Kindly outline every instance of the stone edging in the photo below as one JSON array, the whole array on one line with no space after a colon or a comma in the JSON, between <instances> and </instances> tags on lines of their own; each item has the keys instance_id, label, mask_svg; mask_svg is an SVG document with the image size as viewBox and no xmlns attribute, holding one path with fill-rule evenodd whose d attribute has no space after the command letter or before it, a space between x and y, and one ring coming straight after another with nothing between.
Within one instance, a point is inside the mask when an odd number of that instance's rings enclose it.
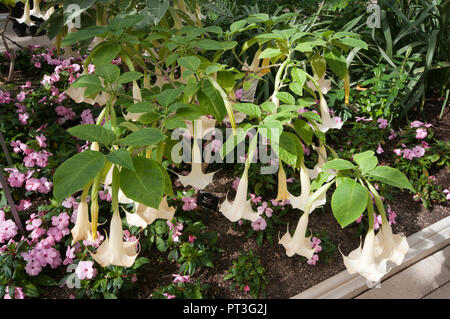
<instances>
[{"instance_id":1,"label":"stone edging","mask_svg":"<svg viewBox=\"0 0 450 319\"><path fill-rule=\"evenodd\" d=\"M449 216L418 232L408 237L407 240L410 248L402 264L394 268L381 279L385 280L413 264L450 244L450 216ZM351 275L345 270L336 275L325 280L305 291L292 297L291 299L347 299L352 298L370 289L367 284L366 280L358 274Z\"/></svg>"}]
</instances>

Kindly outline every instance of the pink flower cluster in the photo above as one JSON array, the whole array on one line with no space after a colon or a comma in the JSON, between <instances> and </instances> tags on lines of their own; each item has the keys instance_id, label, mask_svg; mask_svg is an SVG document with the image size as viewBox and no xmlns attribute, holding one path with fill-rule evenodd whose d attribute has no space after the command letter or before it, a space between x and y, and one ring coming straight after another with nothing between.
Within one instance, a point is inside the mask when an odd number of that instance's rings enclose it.
<instances>
[{"instance_id":1,"label":"pink flower cluster","mask_svg":"<svg viewBox=\"0 0 450 319\"><path fill-rule=\"evenodd\" d=\"M82 119L80 124L95 124L93 115L91 110L89 109L85 109L81 114L81 119Z\"/></svg>"},{"instance_id":2,"label":"pink flower cluster","mask_svg":"<svg viewBox=\"0 0 450 319\"><path fill-rule=\"evenodd\" d=\"M0 210L0 243L3 243L15 237L17 234L18 227L17 226L13 221L9 219L7 221L5 218L5 214L3 210Z\"/></svg>"},{"instance_id":3,"label":"pink flower cluster","mask_svg":"<svg viewBox=\"0 0 450 319\"><path fill-rule=\"evenodd\" d=\"M272 208L268 207L268 205L266 201L264 201L257 209L258 213L263 214L264 212L266 216L270 218L272 216L273 210Z\"/></svg>"},{"instance_id":4,"label":"pink flower cluster","mask_svg":"<svg viewBox=\"0 0 450 319\"><path fill-rule=\"evenodd\" d=\"M322 251L321 241L319 238L313 237L312 240L311 244L311 248L315 248L315 254L306 262L310 265L316 265L317 261L319 261L319 257L318 254L321 250Z\"/></svg>"},{"instance_id":5,"label":"pink flower cluster","mask_svg":"<svg viewBox=\"0 0 450 319\"><path fill-rule=\"evenodd\" d=\"M62 116L56 120L59 124L63 124L65 121L69 121L74 119L76 117L76 113L74 112L73 112L72 108L62 106L62 105L55 107L56 114L60 116Z\"/></svg>"},{"instance_id":6,"label":"pink flower cluster","mask_svg":"<svg viewBox=\"0 0 450 319\"><path fill-rule=\"evenodd\" d=\"M175 277L173 281L175 283L181 283L190 282L190 276L186 275L172 274L173 277Z\"/></svg>"},{"instance_id":7,"label":"pink flower cluster","mask_svg":"<svg viewBox=\"0 0 450 319\"><path fill-rule=\"evenodd\" d=\"M6 91L4 91L0 90L0 104L7 104L11 103L12 99L11 100L10 92Z\"/></svg>"},{"instance_id":8,"label":"pink flower cluster","mask_svg":"<svg viewBox=\"0 0 450 319\"><path fill-rule=\"evenodd\" d=\"M267 223L265 219L261 217L259 219L254 222L251 223L251 225L254 231L262 231L266 229L267 225Z\"/></svg>"},{"instance_id":9,"label":"pink flower cluster","mask_svg":"<svg viewBox=\"0 0 450 319\"><path fill-rule=\"evenodd\" d=\"M24 299L25 297L25 293L23 292L23 288L19 287L15 287L14 292L14 299ZM4 299L12 299L8 292L9 292L9 286L7 286L5 292L6 290L6 293L4 297Z\"/></svg>"},{"instance_id":10,"label":"pink flower cluster","mask_svg":"<svg viewBox=\"0 0 450 319\"><path fill-rule=\"evenodd\" d=\"M97 272L97 271L94 267L93 269L94 262L92 261L80 261L77 266L75 272L79 280L91 279L96 276Z\"/></svg>"},{"instance_id":11,"label":"pink flower cluster","mask_svg":"<svg viewBox=\"0 0 450 319\"><path fill-rule=\"evenodd\" d=\"M166 222L169 227L170 230L173 231L172 237L172 241L175 242L179 242L179 238L182 234L181 232L183 229L183 223L179 222L178 221L175 225L170 221L169 220Z\"/></svg>"},{"instance_id":12,"label":"pink flower cluster","mask_svg":"<svg viewBox=\"0 0 450 319\"><path fill-rule=\"evenodd\" d=\"M400 156L403 155L403 158L410 160L424 156L426 147L418 145L411 149L404 148L406 149L394 149L393 151L396 155ZM428 144L425 143L427 147L428 148L429 148ZM406 147L404 144L401 146Z\"/></svg>"},{"instance_id":13,"label":"pink flower cluster","mask_svg":"<svg viewBox=\"0 0 450 319\"><path fill-rule=\"evenodd\" d=\"M191 211L197 208L197 206L196 199L193 197L183 197L182 200L184 203L182 207L183 210L186 211Z\"/></svg>"}]
</instances>

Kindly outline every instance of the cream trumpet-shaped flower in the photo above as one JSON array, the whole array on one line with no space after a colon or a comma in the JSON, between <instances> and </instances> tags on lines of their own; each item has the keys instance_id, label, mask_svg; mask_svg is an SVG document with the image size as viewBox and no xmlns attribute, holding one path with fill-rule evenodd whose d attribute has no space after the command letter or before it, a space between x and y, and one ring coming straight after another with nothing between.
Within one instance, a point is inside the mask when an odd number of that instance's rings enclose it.
<instances>
[{"instance_id":1,"label":"cream trumpet-shaped flower","mask_svg":"<svg viewBox=\"0 0 450 319\"><path fill-rule=\"evenodd\" d=\"M162 200L158 209L152 208L136 202L136 209L135 213L130 213L126 212L127 223L131 226L135 226L139 227L144 228L153 223L157 219L162 219L171 220L175 213L175 208L168 205L167 196L164 196Z\"/></svg>"},{"instance_id":2,"label":"cream trumpet-shaped flower","mask_svg":"<svg viewBox=\"0 0 450 319\"><path fill-rule=\"evenodd\" d=\"M327 154L325 146L322 142L318 148L314 145L312 145L313 149L317 152L318 156L318 162L314 167L313 169L308 169L310 168L305 167L307 173L310 179L315 179L321 171L321 167L326 163L327 159Z\"/></svg>"},{"instance_id":3,"label":"cream trumpet-shaped flower","mask_svg":"<svg viewBox=\"0 0 450 319\"><path fill-rule=\"evenodd\" d=\"M55 12L55 8L53 6L49 8L45 13L42 18L42 19L46 21L47 20L49 19L51 15Z\"/></svg>"},{"instance_id":4,"label":"cream trumpet-shaped flower","mask_svg":"<svg viewBox=\"0 0 450 319\"><path fill-rule=\"evenodd\" d=\"M191 172L186 176L178 175L180 181L184 187L189 185L194 187L198 189L203 189L212 182L215 172L204 174L202 168L202 156L200 148L197 142L198 139L202 139L205 134L214 129L216 120L207 118L206 116L202 116L199 120L193 122L195 123L190 122L190 121L186 123L188 131L191 137L194 137L192 151L192 157Z\"/></svg>"},{"instance_id":5,"label":"cream trumpet-shaped flower","mask_svg":"<svg viewBox=\"0 0 450 319\"><path fill-rule=\"evenodd\" d=\"M330 115L330 111L327 104L325 97L321 94L320 95L320 109L322 124L317 123L317 126L321 132L325 133L326 132L330 129L339 129L342 127L343 123L342 121L340 122L339 123L335 117L331 118Z\"/></svg>"},{"instance_id":6,"label":"cream trumpet-shaped flower","mask_svg":"<svg viewBox=\"0 0 450 319\"><path fill-rule=\"evenodd\" d=\"M33 9L30 11L30 15L34 16L38 18L43 18L43 16L40 10L40 0L33 0Z\"/></svg>"},{"instance_id":7,"label":"cream trumpet-shaped flower","mask_svg":"<svg viewBox=\"0 0 450 319\"><path fill-rule=\"evenodd\" d=\"M321 78L317 80L318 85L321 90L322 94L327 94L327 93L331 88L331 80L326 80L325 77L325 73ZM307 81L307 85L311 90L316 91L317 91L317 89L315 85L314 85L312 81Z\"/></svg>"},{"instance_id":8,"label":"cream trumpet-shaped flower","mask_svg":"<svg viewBox=\"0 0 450 319\"><path fill-rule=\"evenodd\" d=\"M138 253L136 250L136 242L123 242L123 235L122 223L119 212L118 207L114 210L113 216L111 220L109 238L108 236L98 248L95 253L91 253L91 255L97 263L104 267L111 265L126 267L130 267L133 265Z\"/></svg>"},{"instance_id":9,"label":"cream trumpet-shaped flower","mask_svg":"<svg viewBox=\"0 0 450 319\"><path fill-rule=\"evenodd\" d=\"M354 250L347 256L343 255L344 263L347 269L350 274L358 273L365 278L370 281L378 281L388 272L386 264L387 260L386 259L378 258L376 255L377 248L376 250L375 236L373 228L368 231L366 235L363 248L361 250L361 243L358 248Z\"/></svg>"},{"instance_id":10,"label":"cream trumpet-shaped flower","mask_svg":"<svg viewBox=\"0 0 450 319\"><path fill-rule=\"evenodd\" d=\"M278 193L276 198L275 201L282 201L289 200L291 195L288 191L287 186L286 175L281 162L279 163L278 182Z\"/></svg>"},{"instance_id":11,"label":"cream trumpet-shaped flower","mask_svg":"<svg viewBox=\"0 0 450 319\"><path fill-rule=\"evenodd\" d=\"M313 255L315 251L315 248L310 248L312 247L310 237L305 237L308 223L309 215L309 211L306 211L300 218L293 236L290 235L288 227L286 234L279 240L279 244L283 245L286 250L287 257L291 257L295 254L297 254L305 257L309 260Z\"/></svg>"},{"instance_id":12,"label":"cream trumpet-shaped flower","mask_svg":"<svg viewBox=\"0 0 450 319\"><path fill-rule=\"evenodd\" d=\"M310 179L306 171L306 168L303 162L301 163L300 172L301 192L300 196L295 196L291 194L290 195L290 202L293 208L296 208L306 212L306 208L309 200L311 189L310 183Z\"/></svg>"},{"instance_id":13,"label":"cream trumpet-shaped flower","mask_svg":"<svg viewBox=\"0 0 450 319\"><path fill-rule=\"evenodd\" d=\"M138 81L133 81L132 88L132 93L133 99L135 104L138 103L142 101L142 97L139 86L137 82ZM124 118L126 121L130 121L130 120L134 122L142 115L146 113L132 113L128 112L127 114L124 114Z\"/></svg>"},{"instance_id":14,"label":"cream trumpet-shaped flower","mask_svg":"<svg viewBox=\"0 0 450 319\"><path fill-rule=\"evenodd\" d=\"M222 204L219 210L226 218L232 222L235 222L241 219L250 220L248 221L254 222L260 218L260 214L263 213L254 212L251 206L251 199L247 200L248 184L248 171L249 165L246 165L244 172L239 182L235 198L233 202L230 202L227 198Z\"/></svg>"},{"instance_id":15,"label":"cream trumpet-shaped flower","mask_svg":"<svg viewBox=\"0 0 450 319\"><path fill-rule=\"evenodd\" d=\"M380 230L375 237L375 244L376 248L377 258L382 259L393 262L397 265L400 265L409 249L409 246L406 237L399 234L393 234L392 229L387 220L383 218L382 226Z\"/></svg>"},{"instance_id":16,"label":"cream trumpet-shaped flower","mask_svg":"<svg viewBox=\"0 0 450 319\"><path fill-rule=\"evenodd\" d=\"M186 187L189 185L201 190L211 183L216 172L208 173L203 173L202 166L202 158L200 148L195 138L194 141L192 151L192 157L191 172L186 176L182 175L178 175L180 181L183 186Z\"/></svg>"},{"instance_id":17,"label":"cream trumpet-shaped flower","mask_svg":"<svg viewBox=\"0 0 450 319\"><path fill-rule=\"evenodd\" d=\"M31 20L30 15L30 5L29 0L25 3L24 9L24 13L22 17L20 18L15 18L19 24L25 23L28 26L33 26L36 24Z\"/></svg>"},{"instance_id":18,"label":"cream trumpet-shaped flower","mask_svg":"<svg viewBox=\"0 0 450 319\"><path fill-rule=\"evenodd\" d=\"M71 229L71 233L73 238L71 244L73 245L77 242L83 240L93 241L92 238L91 228L91 224L89 220L89 211L88 204L84 198L79 204L77 211L77 216L75 226Z\"/></svg>"}]
</instances>

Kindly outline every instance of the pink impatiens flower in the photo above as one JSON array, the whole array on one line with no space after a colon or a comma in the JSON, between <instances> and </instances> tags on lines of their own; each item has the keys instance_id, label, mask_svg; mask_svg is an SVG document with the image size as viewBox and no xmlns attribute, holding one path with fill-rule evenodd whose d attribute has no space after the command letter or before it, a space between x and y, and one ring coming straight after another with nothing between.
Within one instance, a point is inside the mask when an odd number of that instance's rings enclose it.
<instances>
[{"instance_id":1,"label":"pink impatiens flower","mask_svg":"<svg viewBox=\"0 0 450 319\"><path fill-rule=\"evenodd\" d=\"M380 144L378 144L378 149L377 147L376 153L379 154L383 153L384 151Z\"/></svg>"},{"instance_id":2,"label":"pink impatiens flower","mask_svg":"<svg viewBox=\"0 0 450 319\"><path fill-rule=\"evenodd\" d=\"M172 274L173 277L175 277L173 281L175 283L181 283L190 282L190 276L186 275L185 276L177 274Z\"/></svg>"},{"instance_id":3,"label":"pink impatiens flower","mask_svg":"<svg viewBox=\"0 0 450 319\"><path fill-rule=\"evenodd\" d=\"M319 256L316 254L315 254L306 262L310 265L316 265L317 261L319 260Z\"/></svg>"},{"instance_id":4,"label":"pink impatiens flower","mask_svg":"<svg viewBox=\"0 0 450 319\"><path fill-rule=\"evenodd\" d=\"M443 193L446 194L446 200L450 200L450 190L449 189L445 189L444 188Z\"/></svg>"},{"instance_id":5,"label":"pink impatiens flower","mask_svg":"<svg viewBox=\"0 0 450 319\"><path fill-rule=\"evenodd\" d=\"M196 209L197 206L196 199L192 197L186 197L182 198L184 205L182 207L183 210L186 211L191 211L195 209Z\"/></svg>"},{"instance_id":6,"label":"pink impatiens flower","mask_svg":"<svg viewBox=\"0 0 450 319\"><path fill-rule=\"evenodd\" d=\"M414 157L418 158L422 157L425 153L425 149L423 147L419 146L415 146L412 150L412 151L414 155Z\"/></svg>"},{"instance_id":7,"label":"pink impatiens flower","mask_svg":"<svg viewBox=\"0 0 450 319\"><path fill-rule=\"evenodd\" d=\"M268 205L266 201L264 201L257 209L258 213L262 214L265 213L267 217L271 217L273 212L273 208L272 210Z\"/></svg>"},{"instance_id":8,"label":"pink impatiens flower","mask_svg":"<svg viewBox=\"0 0 450 319\"><path fill-rule=\"evenodd\" d=\"M14 299L24 299L25 297L25 295L22 288L18 287L15 287L14 292ZM4 297L4 299L12 299L10 295L9 294L9 286L7 286L6 289L6 293Z\"/></svg>"},{"instance_id":9,"label":"pink impatiens flower","mask_svg":"<svg viewBox=\"0 0 450 319\"><path fill-rule=\"evenodd\" d=\"M45 144L46 138L43 134L39 134L41 135L36 136L36 140L37 140L40 147L43 148L47 147L47 146L46 142Z\"/></svg>"},{"instance_id":10,"label":"pink impatiens flower","mask_svg":"<svg viewBox=\"0 0 450 319\"><path fill-rule=\"evenodd\" d=\"M188 240L191 244L192 243L197 239L196 236L192 235L189 235Z\"/></svg>"},{"instance_id":11,"label":"pink impatiens flower","mask_svg":"<svg viewBox=\"0 0 450 319\"><path fill-rule=\"evenodd\" d=\"M416 138L419 139L423 139L427 137L427 133L426 129L420 128L419 127L416 131Z\"/></svg>"},{"instance_id":12,"label":"pink impatiens flower","mask_svg":"<svg viewBox=\"0 0 450 319\"><path fill-rule=\"evenodd\" d=\"M94 262L92 261L80 261L77 266L75 272L79 280L89 279L92 279L96 274L96 269L93 268Z\"/></svg>"},{"instance_id":13,"label":"pink impatiens flower","mask_svg":"<svg viewBox=\"0 0 450 319\"><path fill-rule=\"evenodd\" d=\"M254 222L251 223L251 225L254 231L262 231L266 229L267 225L267 223L265 219L261 217L259 219Z\"/></svg>"},{"instance_id":14,"label":"pink impatiens flower","mask_svg":"<svg viewBox=\"0 0 450 319\"><path fill-rule=\"evenodd\" d=\"M245 285L244 290L243 288L244 292L249 292L250 291L250 287L247 285Z\"/></svg>"},{"instance_id":15,"label":"pink impatiens flower","mask_svg":"<svg viewBox=\"0 0 450 319\"><path fill-rule=\"evenodd\" d=\"M386 119L380 118L376 121L379 123L379 128L382 129L386 128L388 125L388 121Z\"/></svg>"}]
</instances>

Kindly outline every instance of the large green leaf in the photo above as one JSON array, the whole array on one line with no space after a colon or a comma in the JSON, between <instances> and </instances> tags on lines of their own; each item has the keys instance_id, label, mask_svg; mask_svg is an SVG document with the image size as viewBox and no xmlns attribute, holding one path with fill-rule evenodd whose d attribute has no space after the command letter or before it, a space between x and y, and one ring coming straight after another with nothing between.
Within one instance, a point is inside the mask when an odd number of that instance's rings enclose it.
<instances>
[{"instance_id":1,"label":"large green leaf","mask_svg":"<svg viewBox=\"0 0 450 319\"><path fill-rule=\"evenodd\" d=\"M54 197L60 202L74 193L83 189L88 183L92 179L100 172L101 172L106 162L105 156L99 152L88 150L75 155L60 165L56 170L53 177L54 189Z\"/></svg>"},{"instance_id":2,"label":"large green leaf","mask_svg":"<svg viewBox=\"0 0 450 319\"><path fill-rule=\"evenodd\" d=\"M280 137L279 142L279 156L281 160L295 168L297 161L297 157L298 153L297 150L297 146L300 142L297 136L291 133L287 132L283 132Z\"/></svg>"},{"instance_id":3,"label":"large green leaf","mask_svg":"<svg viewBox=\"0 0 450 319\"><path fill-rule=\"evenodd\" d=\"M134 168L130 154L126 149L122 148L107 155L106 154L106 158L111 162L115 164L119 165L128 169L134 171Z\"/></svg>"},{"instance_id":4,"label":"large green leaf","mask_svg":"<svg viewBox=\"0 0 450 319\"><path fill-rule=\"evenodd\" d=\"M201 63L201 61L198 57L192 56L185 56L187 57L182 57L177 60L179 65L187 69L188 70L195 72L199 70L198 69Z\"/></svg>"},{"instance_id":5,"label":"large green leaf","mask_svg":"<svg viewBox=\"0 0 450 319\"><path fill-rule=\"evenodd\" d=\"M107 82L112 83L113 83L119 78L120 74L120 70L117 66L110 63L108 63L104 64L96 65L95 72L97 74Z\"/></svg>"},{"instance_id":6,"label":"large green leaf","mask_svg":"<svg viewBox=\"0 0 450 319\"><path fill-rule=\"evenodd\" d=\"M341 170L354 169L355 167L352 163L346 160L340 159L334 159L332 160L327 162L322 166L322 170L326 170L330 169Z\"/></svg>"},{"instance_id":7,"label":"large green leaf","mask_svg":"<svg viewBox=\"0 0 450 319\"><path fill-rule=\"evenodd\" d=\"M201 108L204 113L213 115L217 120L218 122L222 122L227 113L223 99L220 94L209 81L204 81L203 84L202 89L197 93L197 97L199 102L199 108Z\"/></svg>"},{"instance_id":8,"label":"large green leaf","mask_svg":"<svg viewBox=\"0 0 450 319\"><path fill-rule=\"evenodd\" d=\"M63 47L77 43L77 42L85 40L90 39L105 32L106 28L105 27L97 26L91 26L81 30L69 34L65 37L61 44L62 48Z\"/></svg>"},{"instance_id":9,"label":"large green leaf","mask_svg":"<svg viewBox=\"0 0 450 319\"><path fill-rule=\"evenodd\" d=\"M308 145L310 145L312 141L313 134L313 130L312 129L307 122L303 120L297 119L294 123L294 127L296 131L300 136L303 141Z\"/></svg>"},{"instance_id":10,"label":"large green leaf","mask_svg":"<svg viewBox=\"0 0 450 319\"><path fill-rule=\"evenodd\" d=\"M377 166L378 162L378 160L376 156L374 156L374 152L369 150L365 152L356 154L353 156L353 160L358 164L360 168L362 173L366 173L371 170L372 170Z\"/></svg>"},{"instance_id":11,"label":"large green leaf","mask_svg":"<svg viewBox=\"0 0 450 319\"><path fill-rule=\"evenodd\" d=\"M347 65L346 58L340 54L338 50L332 50L334 51L329 51L324 54L327 64L334 73L335 73L342 79L346 76L348 71L347 69Z\"/></svg>"},{"instance_id":12,"label":"large green leaf","mask_svg":"<svg viewBox=\"0 0 450 319\"><path fill-rule=\"evenodd\" d=\"M126 137L120 143L127 146L146 146L155 145L164 140L166 137L159 129L153 128L144 128L132 133Z\"/></svg>"},{"instance_id":13,"label":"large green leaf","mask_svg":"<svg viewBox=\"0 0 450 319\"><path fill-rule=\"evenodd\" d=\"M237 103L233 105L233 108L237 110L250 116L254 116L259 117L261 116L261 112L260 108L256 105L251 103Z\"/></svg>"},{"instance_id":14,"label":"large green leaf","mask_svg":"<svg viewBox=\"0 0 450 319\"><path fill-rule=\"evenodd\" d=\"M360 217L366 207L369 194L366 188L352 179L348 178L344 178L338 185L332 196L331 203L333 214L340 225L343 228L350 224Z\"/></svg>"},{"instance_id":15,"label":"large green leaf","mask_svg":"<svg viewBox=\"0 0 450 319\"><path fill-rule=\"evenodd\" d=\"M371 177L381 182L400 188L405 188L415 192L414 188L412 186L405 175L400 171L398 169L387 166L378 166L373 170L367 173Z\"/></svg>"},{"instance_id":16,"label":"large green leaf","mask_svg":"<svg viewBox=\"0 0 450 319\"><path fill-rule=\"evenodd\" d=\"M133 164L135 171L130 170L124 167L120 172L120 187L125 195L129 198L150 207L158 208L164 193L166 185L166 177L158 163L150 159L144 157L138 156L133 158Z\"/></svg>"},{"instance_id":17,"label":"large green leaf","mask_svg":"<svg viewBox=\"0 0 450 319\"><path fill-rule=\"evenodd\" d=\"M93 124L82 124L84 125L79 125L71 128L67 130L71 135L80 138L84 140L98 142L107 145L111 144L116 138L114 132L101 126Z\"/></svg>"}]
</instances>

